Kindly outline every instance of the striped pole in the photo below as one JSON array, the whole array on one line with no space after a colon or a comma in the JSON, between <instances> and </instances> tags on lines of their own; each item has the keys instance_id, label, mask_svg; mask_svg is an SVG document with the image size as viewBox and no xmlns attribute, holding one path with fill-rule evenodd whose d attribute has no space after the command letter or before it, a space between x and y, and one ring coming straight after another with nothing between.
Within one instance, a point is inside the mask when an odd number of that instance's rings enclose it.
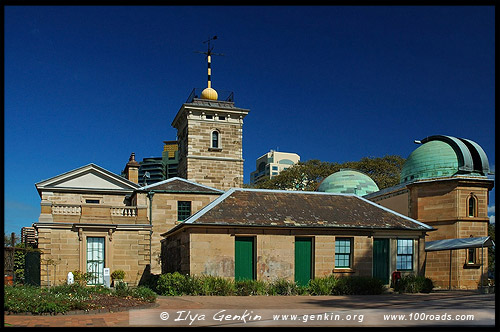
<instances>
[{"instance_id":1,"label":"striped pole","mask_svg":"<svg viewBox=\"0 0 500 332\"><path fill-rule=\"evenodd\" d=\"M210 88L211 88L211 55L217 55L222 56L225 54L216 53L212 53L212 49L210 45L210 41L213 40L217 39L217 36L215 36L203 42L204 43L208 43L208 45L207 52L205 52L197 51L197 53L205 54L207 56L208 70L208 80L207 87Z\"/></svg>"},{"instance_id":2,"label":"striped pole","mask_svg":"<svg viewBox=\"0 0 500 332\"><path fill-rule=\"evenodd\" d=\"M210 88L211 88L211 56L209 51L207 56L208 66L208 83L207 87Z\"/></svg>"}]
</instances>

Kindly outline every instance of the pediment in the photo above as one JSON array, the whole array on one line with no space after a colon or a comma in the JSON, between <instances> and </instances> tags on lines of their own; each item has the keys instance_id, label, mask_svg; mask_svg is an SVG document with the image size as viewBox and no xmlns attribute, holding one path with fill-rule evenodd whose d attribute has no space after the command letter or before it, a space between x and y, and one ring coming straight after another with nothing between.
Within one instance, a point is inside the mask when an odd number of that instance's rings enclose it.
<instances>
[{"instance_id":1,"label":"pediment","mask_svg":"<svg viewBox=\"0 0 500 332\"><path fill-rule=\"evenodd\" d=\"M130 191L138 188L138 185L122 177L94 164L90 164L62 174L36 184L37 189L52 190L70 189L71 190L122 191Z\"/></svg>"}]
</instances>

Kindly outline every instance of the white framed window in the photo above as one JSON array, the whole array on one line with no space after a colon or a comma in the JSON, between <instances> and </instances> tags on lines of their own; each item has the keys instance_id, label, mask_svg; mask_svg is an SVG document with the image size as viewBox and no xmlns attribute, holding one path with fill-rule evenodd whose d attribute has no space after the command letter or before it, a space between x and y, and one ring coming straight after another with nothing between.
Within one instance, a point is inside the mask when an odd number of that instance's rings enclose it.
<instances>
[{"instance_id":1,"label":"white framed window","mask_svg":"<svg viewBox=\"0 0 500 332\"><path fill-rule=\"evenodd\" d=\"M467 216L470 217L476 217L477 215L477 200L476 196L472 193L468 196L467 207Z\"/></svg>"},{"instance_id":2,"label":"white framed window","mask_svg":"<svg viewBox=\"0 0 500 332\"><path fill-rule=\"evenodd\" d=\"M352 268L352 250L353 238L335 238L335 268Z\"/></svg>"},{"instance_id":3,"label":"white framed window","mask_svg":"<svg viewBox=\"0 0 500 332\"><path fill-rule=\"evenodd\" d=\"M397 239L397 264L396 268L400 271L409 271L413 270L413 258L414 254L413 243L414 241L411 239Z\"/></svg>"},{"instance_id":4,"label":"white framed window","mask_svg":"<svg viewBox=\"0 0 500 332\"><path fill-rule=\"evenodd\" d=\"M220 149L222 148L221 143L221 136L219 131L217 130L213 130L211 133L211 148L214 149Z\"/></svg>"}]
</instances>

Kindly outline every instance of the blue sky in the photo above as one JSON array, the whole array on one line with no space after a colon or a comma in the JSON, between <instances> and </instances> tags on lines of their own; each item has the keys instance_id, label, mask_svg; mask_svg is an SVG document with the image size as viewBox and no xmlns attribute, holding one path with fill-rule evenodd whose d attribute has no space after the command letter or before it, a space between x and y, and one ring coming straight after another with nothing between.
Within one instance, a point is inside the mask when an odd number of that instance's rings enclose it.
<instances>
[{"instance_id":1,"label":"blue sky","mask_svg":"<svg viewBox=\"0 0 500 332\"><path fill-rule=\"evenodd\" d=\"M250 109L243 128L244 183L248 183L257 158L270 150L298 153L303 161L314 159L333 162L357 161L364 157L399 155L406 158L417 147L412 141L432 135L448 135L470 139L480 144L488 156L491 169L495 167L494 54L494 7L490 6L325 6L276 6L223 6L219 7L179 6L109 6L6 6L4 40L5 71L4 160L5 183L4 193L5 233L16 232L38 220L41 202L34 184L92 162L119 175L133 151L138 159L161 155L164 140L176 140L176 132L171 126L172 120L193 89L206 87L207 68L204 56L194 51L206 51L205 40L217 34L213 52L225 54L212 58L212 88L234 92L236 106ZM494 216L494 190L490 199L490 214Z\"/></svg>"}]
</instances>

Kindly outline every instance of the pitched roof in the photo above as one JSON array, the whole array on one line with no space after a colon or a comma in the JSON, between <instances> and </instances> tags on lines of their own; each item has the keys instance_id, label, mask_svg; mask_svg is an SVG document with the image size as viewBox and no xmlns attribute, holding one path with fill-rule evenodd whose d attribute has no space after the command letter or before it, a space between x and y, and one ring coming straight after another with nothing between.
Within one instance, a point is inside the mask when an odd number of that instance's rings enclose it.
<instances>
[{"instance_id":1,"label":"pitched roof","mask_svg":"<svg viewBox=\"0 0 500 332\"><path fill-rule=\"evenodd\" d=\"M35 185L40 195L41 189L52 190L93 191L118 192L130 192L139 187L139 185L125 178L92 163L39 182L35 184Z\"/></svg>"},{"instance_id":2,"label":"pitched roof","mask_svg":"<svg viewBox=\"0 0 500 332\"><path fill-rule=\"evenodd\" d=\"M170 233L182 226L191 225L260 226L294 227L339 228L382 229L396 229L428 231L433 230L433 228L416 220L409 218L356 195L348 194L270 190L246 189L237 189L233 188L194 215L165 234Z\"/></svg>"},{"instance_id":3,"label":"pitched roof","mask_svg":"<svg viewBox=\"0 0 500 332\"><path fill-rule=\"evenodd\" d=\"M178 177L172 178L139 188L138 191L154 191L182 193L199 193L216 194L220 194L224 193L224 191L207 186Z\"/></svg>"}]
</instances>

